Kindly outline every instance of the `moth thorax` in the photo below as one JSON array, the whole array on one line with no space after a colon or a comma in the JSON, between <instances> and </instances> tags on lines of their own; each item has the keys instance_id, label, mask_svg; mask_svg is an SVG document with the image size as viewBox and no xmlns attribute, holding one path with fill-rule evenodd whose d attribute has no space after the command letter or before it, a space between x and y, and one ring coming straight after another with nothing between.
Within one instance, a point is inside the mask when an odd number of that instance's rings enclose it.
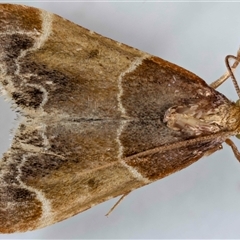
<instances>
[{"instance_id":1,"label":"moth thorax","mask_svg":"<svg viewBox=\"0 0 240 240\"><path fill-rule=\"evenodd\" d=\"M167 124L168 128L176 131L180 131L192 136L203 135L219 132L220 130L224 129L226 125L227 111L226 105L222 105L216 108L211 108L200 106L196 104L188 104L190 105L176 106L170 107L166 112L163 121Z\"/></svg>"}]
</instances>

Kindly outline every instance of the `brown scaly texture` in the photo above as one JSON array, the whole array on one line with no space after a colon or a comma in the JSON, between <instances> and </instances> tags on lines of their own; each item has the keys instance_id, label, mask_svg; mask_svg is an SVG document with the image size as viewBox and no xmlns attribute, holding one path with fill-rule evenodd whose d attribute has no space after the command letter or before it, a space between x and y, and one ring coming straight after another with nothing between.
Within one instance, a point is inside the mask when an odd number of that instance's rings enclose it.
<instances>
[{"instance_id":1,"label":"brown scaly texture","mask_svg":"<svg viewBox=\"0 0 240 240\"><path fill-rule=\"evenodd\" d=\"M5 233L28 231L46 226L70 217L112 197L118 196L166 176L187 166L196 161L201 157L217 149L230 133L236 128L236 124L230 125L226 121L221 124L222 131L217 135L211 134L205 139L168 128L163 121L165 112L174 105L203 104L203 112L224 104L234 108L233 112L239 112L233 104L221 94L207 86L205 82L195 75L180 67L156 57L151 56L138 50L91 32L60 17L34 8L18 5L0 4L0 82L22 116L10 149L3 157L0 164L0 232ZM138 154L158 147L160 151L139 156Z\"/></svg>"}]
</instances>

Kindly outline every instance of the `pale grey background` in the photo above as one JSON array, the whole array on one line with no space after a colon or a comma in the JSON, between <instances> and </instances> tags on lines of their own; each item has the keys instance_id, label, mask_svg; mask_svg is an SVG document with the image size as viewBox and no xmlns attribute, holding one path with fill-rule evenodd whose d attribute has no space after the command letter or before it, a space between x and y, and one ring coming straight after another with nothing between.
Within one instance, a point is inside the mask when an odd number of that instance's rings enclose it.
<instances>
[{"instance_id":1,"label":"pale grey background","mask_svg":"<svg viewBox=\"0 0 240 240\"><path fill-rule=\"evenodd\" d=\"M0 235L0 238L42 238L151 238L240 238L240 164L235 159L229 147L224 144L224 150L220 151L209 157L203 159L186 169L155 183L137 190L129 195L114 211L108 218L104 216L118 199L110 200L72 218L48 227L44 229L22 234L8 235ZM240 44L240 3L152 3L148 2L134 3L113 3L81 2L75 3L25 2L25 4L42 8L58 14L98 33L163 58L184 67L198 75L210 83L219 77L226 71L224 59L227 54L235 54ZM13 114L9 111L9 107L0 99L1 114L0 119L2 128L0 132L1 142L1 151L5 151L9 144L9 130L13 124ZM235 102L237 96L230 81L218 89Z\"/></svg>"}]
</instances>

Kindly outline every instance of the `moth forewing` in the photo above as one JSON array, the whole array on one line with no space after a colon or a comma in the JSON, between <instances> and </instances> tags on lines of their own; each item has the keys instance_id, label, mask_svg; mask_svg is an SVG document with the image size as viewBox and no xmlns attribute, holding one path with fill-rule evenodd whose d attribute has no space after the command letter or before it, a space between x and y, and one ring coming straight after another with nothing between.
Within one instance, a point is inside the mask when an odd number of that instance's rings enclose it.
<instances>
[{"instance_id":1,"label":"moth forewing","mask_svg":"<svg viewBox=\"0 0 240 240\"><path fill-rule=\"evenodd\" d=\"M0 233L22 232L44 227L70 217L112 197L124 195L133 190L185 168L202 157L221 148L221 143L234 133L237 133L239 110L231 101L208 85L196 75L174 64L99 35L51 13L35 8L18 5L0 4L0 79L2 86L13 103L13 107L20 111L22 117L10 148L4 155L0 164Z\"/></svg>"}]
</instances>

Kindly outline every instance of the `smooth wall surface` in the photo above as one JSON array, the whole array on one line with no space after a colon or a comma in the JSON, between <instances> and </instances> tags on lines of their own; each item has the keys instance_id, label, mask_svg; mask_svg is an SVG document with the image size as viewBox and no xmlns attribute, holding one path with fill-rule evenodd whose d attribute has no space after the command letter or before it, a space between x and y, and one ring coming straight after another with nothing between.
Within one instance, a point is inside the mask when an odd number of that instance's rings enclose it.
<instances>
[{"instance_id":1,"label":"smooth wall surface","mask_svg":"<svg viewBox=\"0 0 240 240\"><path fill-rule=\"evenodd\" d=\"M148 186L144 187L133 192L127 197L121 203L108 218L104 216L115 203L117 199L110 200L72 218L40 230L21 234L0 235L0 239L9 239L60 238L64 239L83 238L99 238L103 239L112 238L240 238L240 163L235 158L230 148L224 144L224 149L200 161L184 170ZM203 78L207 83L211 83L227 71L223 60L227 54L236 54L240 44L240 3L155 3L143 2L139 3L93 2L32 2L20 2L26 5L38 7L56 13L76 23L103 35L137 48L177 64L193 72ZM14 125L14 115L5 101L1 97L0 102L1 113L0 118L1 129L0 134L0 152L6 151L10 143L9 131ZM230 80L218 89L235 102L238 98ZM240 74L236 75L240 83ZM237 143L235 136L233 140Z\"/></svg>"}]
</instances>

